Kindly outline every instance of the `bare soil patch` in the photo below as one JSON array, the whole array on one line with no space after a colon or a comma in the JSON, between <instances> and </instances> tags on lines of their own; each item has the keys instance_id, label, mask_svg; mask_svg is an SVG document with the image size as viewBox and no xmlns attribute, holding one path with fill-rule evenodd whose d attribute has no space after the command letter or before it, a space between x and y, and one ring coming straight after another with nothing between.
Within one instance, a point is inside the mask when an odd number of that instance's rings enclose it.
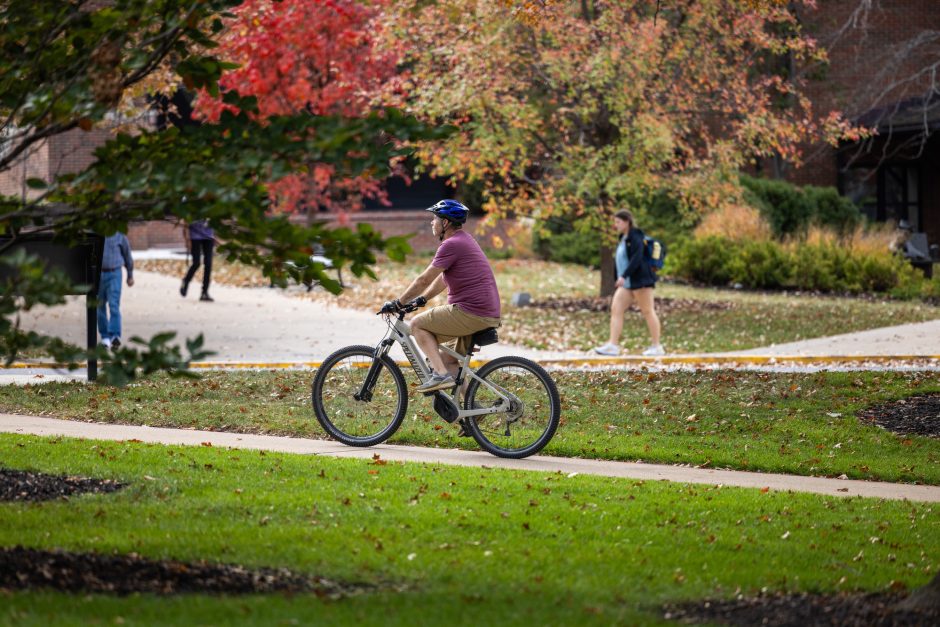
<instances>
[{"instance_id":1,"label":"bare soil patch","mask_svg":"<svg viewBox=\"0 0 940 627\"><path fill-rule=\"evenodd\" d=\"M110 493L121 489L126 485L113 480L53 475L0 468L0 502L7 501L42 501L67 498L73 495L87 493Z\"/></svg>"},{"instance_id":2,"label":"bare soil patch","mask_svg":"<svg viewBox=\"0 0 940 627\"><path fill-rule=\"evenodd\" d=\"M606 312L610 310L611 297L587 297L583 298L557 298L534 301L527 306L540 309L572 313L581 311ZM705 301L689 299L664 297L655 299L656 310L660 313L666 313L679 311L696 313L700 312L732 309L736 307L736 303L728 301ZM639 311L635 305L631 309Z\"/></svg>"},{"instance_id":3,"label":"bare soil patch","mask_svg":"<svg viewBox=\"0 0 940 627\"><path fill-rule=\"evenodd\" d=\"M821 595L804 593L787 595L783 594L765 595L749 598L709 601L665 607L664 618L678 621L685 624L696 624L707 622L729 625L762 625L776 627L868 627L927 626L940 624L940 612L931 611L923 612L901 610L895 606L907 596L900 593L884 593Z\"/></svg>"},{"instance_id":4,"label":"bare soil patch","mask_svg":"<svg viewBox=\"0 0 940 627\"><path fill-rule=\"evenodd\" d=\"M924 394L898 400L862 410L858 415L859 419L865 422L872 423L894 433L901 435L916 435L932 437L940 437L940 394Z\"/></svg>"},{"instance_id":5,"label":"bare soil patch","mask_svg":"<svg viewBox=\"0 0 940 627\"><path fill-rule=\"evenodd\" d=\"M360 584L343 584L322 578L294 573L286 569L249 569L238 565L146 559L134 554L110 555L29 549L18 547L0 549L0 590L52 589L65 592L125 595L133 593L149 593L163 595L187 593L235 594L274 593L311 593L324 598L338 598L366 591L370 588Z\"/></svg>"}]
</instances>

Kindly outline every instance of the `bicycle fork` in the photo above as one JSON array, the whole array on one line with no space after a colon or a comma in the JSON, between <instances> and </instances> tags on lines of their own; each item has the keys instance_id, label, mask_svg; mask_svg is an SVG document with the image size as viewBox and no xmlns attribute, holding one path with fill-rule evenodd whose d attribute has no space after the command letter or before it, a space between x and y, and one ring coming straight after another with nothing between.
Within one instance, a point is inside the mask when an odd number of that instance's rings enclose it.
<instances>
[{"instance_id":1,"label":"bicycle fork","mask_svg":"<svg viewBox=\"0 0 940 627\"><path fill-rule=\"evenodd\" d=\"M373 355L373 359L359 392L354 394L353 398L358 401L363 401L367 402L372 400L373 393L382 365L382 360L388 355L390 348L393 343L392 339L384 339L376 348Z\"/></svg>"}]
</instances>

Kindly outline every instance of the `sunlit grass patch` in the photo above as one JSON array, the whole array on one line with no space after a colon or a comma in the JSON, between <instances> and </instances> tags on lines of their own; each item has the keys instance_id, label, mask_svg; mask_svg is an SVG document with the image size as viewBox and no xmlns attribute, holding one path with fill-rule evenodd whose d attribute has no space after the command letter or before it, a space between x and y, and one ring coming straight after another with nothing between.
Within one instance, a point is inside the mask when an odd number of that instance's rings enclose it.
<instances>
[{"instance_id":1,"label":"sunlit grass patch","mask_svg":"<svg viewBox=\"0 0 940 627\"><path fill-rule=\"evenodd\" d=\"M650 373L615 371L593 372L554 372L562 403L561 425L543 454L605 459L687 464L761 471L940 484L940 439L895 435L855 416L863 409L890 400L940 391L940 374L929 372L850 372L778 373L701 371ZM311 371L245 371L239 372L206 372L201 380L189 381L157 376L120 389L69 383L0 388L0 411L57 416L91 421L326 438L310 407ZM403 425L390 443L477 449L475 441L457 436L457 428L444 422L434 411L428 398L412 395ZM413 374L406 373L406 379L414 384Z\"/></svg>"},{"instance_id":2,"label":"sunlit grass patch","mask_svg":"<svg viewBox=\"0 0 940 627\"><path fill-rule=\"evenodd\" d=\"M0 435L0 456L9 467L53 473L108 477L128 483L128 489L112 495L91 495L43 505L0 504L0 544L171 559L278 568L345 581L390 585L392 590L326 602L311 594L235 596L190 594L177 597L73 595L40 591L6 593L0 609L1 620L23 624L144 622L148 624L308 623L349 624L648 624L661 622L663 603L769 590L826 592L914 587L927 581L940 565L940 521L934 505L584 476L317 457L198 447L169 447L131 442L101 442Z\"/></svg>"}]
</instances>

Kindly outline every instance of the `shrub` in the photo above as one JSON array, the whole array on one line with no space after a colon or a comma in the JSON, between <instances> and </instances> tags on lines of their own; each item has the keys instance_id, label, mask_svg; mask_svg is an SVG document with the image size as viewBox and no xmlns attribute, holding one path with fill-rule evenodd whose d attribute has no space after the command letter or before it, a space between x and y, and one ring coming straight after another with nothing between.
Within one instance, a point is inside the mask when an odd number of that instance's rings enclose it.
<instances>
[{"instance_id":1,"label":"shrub","mask_svg":"<svg viewBox=\"0 0 940 627\"><path fill-rule=\"evenodd\" d=\"M586 233L578 231L573 232L553 234L545 244L549 252L548 258L554 261L580 264L595 267L600 267L600 248L601 242L599 233Z\"/></svg>"},{"instance_id":2,"label":"shrub","mask_svg":"<svg viewBox=\"0 0 940 627\"><path fill-rule=\"evenodd\" d=\"M575 263L595 267L600 267L600 256L601 234L597 232L586 232L575 228L576 224L572 220L561 217L551 217L532 229L532 247L535 252L544 259L559 262Z\"/></svg>"},{"instance_id":3,"label":"shrub","mask_svg":"<svg viewBox=\"0 0 940 627\"><path fill-rule=\"evenodd\" d=\"M672 196L664 192L658 192L650 198L630 203L635 210L633 212L639 226L646 234L657 238L665 243L670 249L678 242L689 235L691 227L689 223L690 217L684 216L680 211L678 201Z\"/></svg>"},{"instance_id":4,"label":"shrub","mask_svg":"<svg viewBox=\"0 0 940 627\"><path fill-rule=\"evenodd\" d=\"M940 282L927 281L902 258L892 254L885 247L875 251L854 248L831 241L804 243L793 241L783 244L773 240L742 242L715 236L709 236L690 241L679 250L675 250L672 271L676 276L711 285L726 285L732 282L754 289L796 288L826 292L850 292L854 293L885 292L900 298L930 298L940 293Z\"/></svg>"},{"instance_id":5,"label":"shrub","mask_svg":"<svg viewBox=\"0 0 940 627\"><path fill-rule=\"evenodd\" d=\"M840 195L834 187L822 187L808 186L803 189L814 208L814 216L813 220L817 225L831 228L840 236L847 236L862 224L863 218L861 213L851 200Z\"/></svg>"},{"instance_id":6,"label":"shrub","mask_svg":"<svg viewBox=\"0 0 940 627\"><path fill-rule=\"evenodd\" d=\"M763 179L746 176L742 176L741 180L743 185L755 195L760 201L761 208L775 235L779 238L789 235L802 234L809 226L814 214L814 207L809 197L797 187L784 181Z\"/></svg>"},{"instance_id":7,"label":"shrub","mask_svg":"<svg viewBox=\"0 0 940 627\"><path fill-rule=\"evenodd\" d=\"M738 250L736 255L727 266L732 281L748 287L767 289L779 289L787 285L790 271L790 263L786 253L779 243L771 240L746 242Z\"/></svg>"},{"instance_id":8,"label":"shrub","mask_svg":"<svg viewBox=\"0 0 940 627\"><path fill-rule=\"evenodd\" d=\"M716 236L708 236L701 238L689 240L682 247L671 250L667 262L672 264L670 269L678 275L697 282L713 285L726 285L731 281L732 275L730 268L731 263L737 255L739 244L729 239Z\"/></svg>"},{"instance_id":9,"label":"shrub","mask_svg":"<svg viewBox=\"0 0 940 627\"><path fill-rule=\"evenodd\" d=\"M835 188L810 186L799 187L785 181L762 179L742 175L741 181L745 189L745 199L759 209L770 225L776 237L781 238L788 236L803 236L812 224L832 229L839 236L846 236L863 223L862 214L850 200L841 196Z\"/></svg>"},{"instance_id":10,"label":"shrub","mask_svg":"<svg viewBox=\"0 0 940 627\"><path fill-rule=\"evenodd\" d=\"M887 254L880 255L867 255L857 258L857 276L851 277L854 281L850 285L849 289L853 291L866 292L887 292L897 285L901 276L907 271L914 269L904 260L898 256Z\"/></svg>"},{"instance_id":11,"label":"shrub","mask_svg":"<svg viewBox=\"0 0 940 627\"><path fill-rule=\"evenodd\" d=\"M796 245L791 247L790 251L791 269L791 286L804 290L839 291L847 289L843 276L846 260L840 257L841 252L839 248L823 241L823 243Z\"/></svg>"}]
</instances>

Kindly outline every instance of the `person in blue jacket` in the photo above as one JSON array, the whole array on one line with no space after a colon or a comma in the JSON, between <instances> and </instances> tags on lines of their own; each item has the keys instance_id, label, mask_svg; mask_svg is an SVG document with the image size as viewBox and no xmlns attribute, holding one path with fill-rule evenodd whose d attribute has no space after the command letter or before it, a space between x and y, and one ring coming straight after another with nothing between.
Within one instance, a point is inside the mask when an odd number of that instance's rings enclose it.
<instances>
[{"instance_id":1,"label":"person in blue jacket","mask_svg":"<svg viewBox=\"0 0 940 627\"><path fill-rule=\"evenodd\" d=\"M622 331L625 313L633 303L637 305L646 321L652 344L642 354L646 356L660 356L666 354L660 342L661 325L654 306L654 289L657 278L646 258L644 250L644 233L636 226L631 211L621 210L614 215L613 222L614 229L620 235L615 254L615 261L617 276L616 287L611 304L610 332L608 342L593 349L596 353L608 356L616 356L620 354L619 342Z\"/></svg>"},{"instance_id":2,"label":"person in blue jacket","mask_svg":"<svg viewBox=\"0 0 940 627\"><path fill-rule=\"evenodd\" d=\"M129 242L125 234L118 232L104 239L101 274L98 291L97 323L102 346L116 350L121 346L122 320L120 309L122 286L122 269L126 267L127 273L126 283L130 287L134 285L133 270L133 259Z\"/></svg>"}]
</instances>

